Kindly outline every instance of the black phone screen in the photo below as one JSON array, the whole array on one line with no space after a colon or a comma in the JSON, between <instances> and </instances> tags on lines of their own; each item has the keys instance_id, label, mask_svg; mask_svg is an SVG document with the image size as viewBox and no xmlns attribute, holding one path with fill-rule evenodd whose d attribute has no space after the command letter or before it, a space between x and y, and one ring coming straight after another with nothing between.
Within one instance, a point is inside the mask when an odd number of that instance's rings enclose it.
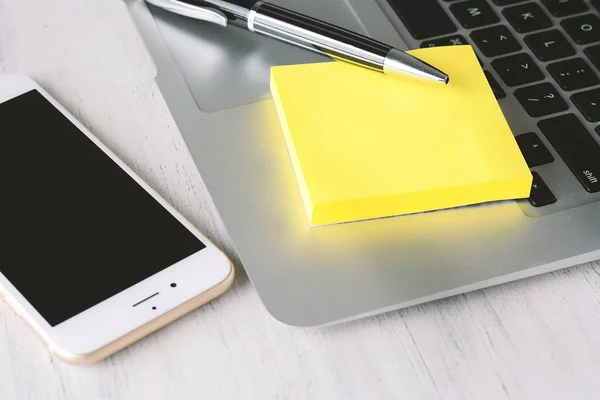
<instances>
[{"instance_id":1,"label":"black phone screen","mask_svg":"<svg viewBox=\"0 0 600 400\"><path fill-rule=\"evenodd\" d=\"M189 231L35 89L0 105L0 171L2 191L0 195L0 228L2 243L0 250L0 271L53 327L203 249L205 245Z\"/></svg>"}]
</instances>

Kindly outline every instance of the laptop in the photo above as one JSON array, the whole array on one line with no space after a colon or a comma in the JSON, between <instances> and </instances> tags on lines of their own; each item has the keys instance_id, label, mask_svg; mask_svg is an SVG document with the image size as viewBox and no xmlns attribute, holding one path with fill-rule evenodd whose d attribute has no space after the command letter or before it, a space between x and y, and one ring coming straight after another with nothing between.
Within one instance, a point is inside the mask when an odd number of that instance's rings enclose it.
<instances>
[{"instance_id":1,"label":"laptop","mask_svg":"<svg viewBox=\"0 0 600 400\"><path fill-rule=\"evenodd\" d=\"M600 259L600 127L600 22L597 1L567 0L477 0L455 1L427 0L272 0L275 4L304 13L404 49L468 43L474 47L491 86L534 175L531 198L398 217L313 228L309 227L269 89L270 66L331 61L325 57L232 27L226 28L172 14L137 0L125 1L157 67L156 79L251 280L267 310L279 321L294 326L318 326L342 322L406 307Z\"/></svg>"}]
</instances>

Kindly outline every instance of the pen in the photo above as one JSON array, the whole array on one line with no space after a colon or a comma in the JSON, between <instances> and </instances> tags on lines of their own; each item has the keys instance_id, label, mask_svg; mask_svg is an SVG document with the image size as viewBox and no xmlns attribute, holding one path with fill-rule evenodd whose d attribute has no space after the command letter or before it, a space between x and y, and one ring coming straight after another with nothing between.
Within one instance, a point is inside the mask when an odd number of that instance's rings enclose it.
<instances>
[{"instance_id":1,"label":"pen","mask_svg":"<svg viewBox=\"0 0 600 400\"><path fill-rule=\"evenodd\" d=\"M144 0L155 6L177 14L214 23L223 26L236 25L255 33L264 35L344 61L372 69L392 76L407 75L447 84L449 80L448 75L429 64L413 56L394 47L342 28L266 2L253 0L189 0L185 2L177 0Z\"/></svg>"}]
</instances>

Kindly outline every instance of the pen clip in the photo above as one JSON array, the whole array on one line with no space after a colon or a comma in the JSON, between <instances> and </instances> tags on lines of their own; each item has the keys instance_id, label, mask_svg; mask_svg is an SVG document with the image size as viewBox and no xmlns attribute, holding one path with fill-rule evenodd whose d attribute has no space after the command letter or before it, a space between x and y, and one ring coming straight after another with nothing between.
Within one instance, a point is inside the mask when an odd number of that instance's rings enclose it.
<instances>
[{"instance_id":1,"label":"pen clip","mask_svg":"<svg viewBox=\"0 0 600 400\"><path fill-rule=\"evenodd\" d=\"M175 0L144 0L147 2L155 6L179 15L210 22L226 27L228 23L227 17L220 11L209 8L206 8L189 4Z\"/></svg>"}]
</instances>

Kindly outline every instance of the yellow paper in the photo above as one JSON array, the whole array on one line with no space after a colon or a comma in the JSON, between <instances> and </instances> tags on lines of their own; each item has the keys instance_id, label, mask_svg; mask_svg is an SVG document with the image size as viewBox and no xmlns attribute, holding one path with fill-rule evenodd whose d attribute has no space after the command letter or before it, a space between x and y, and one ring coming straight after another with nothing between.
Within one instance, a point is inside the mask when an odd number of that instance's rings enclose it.
<instances>
[{"instance_id":1,"label":"yellow paper","mask_svg":"<svg viewBox=\"0 0 600 400\"><path fill-rule=\"evenodd\" d=\"M416 50L411 53L450 74L450 83L446 85L409 78L395 79L377 72L340 62L273 67L271 73L271 89L310 224L319 225L353 221L440 209L491 201L529 197L532 180L532 176L482 71L471 46L451 46Z\"/></svg>"}]
</instances>

